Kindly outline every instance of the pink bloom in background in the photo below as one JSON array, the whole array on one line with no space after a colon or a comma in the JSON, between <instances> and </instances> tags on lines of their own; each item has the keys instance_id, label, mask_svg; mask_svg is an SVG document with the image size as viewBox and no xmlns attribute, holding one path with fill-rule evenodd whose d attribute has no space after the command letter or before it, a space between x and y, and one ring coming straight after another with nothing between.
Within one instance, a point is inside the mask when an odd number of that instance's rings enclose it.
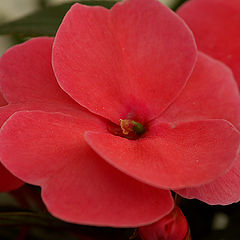
<instances>
[{"instance_id":1,"label":"pink bloom in background","mask_svg":"<svg viewBox=\"0 0 240 240\"><path fill-rule=\"evenodd\" d=\"M193 32L196 39L197 45L200 50L217 59L223 62L231 68L237 83L240 87L240 30L240 0L234 0L228 1L224 0L193 0L188 2L179 9L178 13L187 23ZM229 204L240 200L240 158L235 163L231 170L211 183L203 185L197 188L190 188L179 191L182 196L189 198L197 198L210 204ZM239 123L234 125L240 129ZM221 78L221 73L217 73L218 77ZM220 86L216 84L215 88L219 88ZM236 107L240 109L240 105ZM225 101L223 99L219 101Z\"/></svg>"},{"instance_id":2,"label":"pink bloom in background","mask_svg":"<svg viewBox=\"0 0 240 240\"><path fill-rule=\"evenodd\" d=\"M183 21L166 7L155 0L130 0L117 4L110 10L100 7L91 7L75 4L66 15L57 33L56 38L37 38L12 48L0 60L0 82L1 90L8 104L2 114L9 117L2 127L0 135L0 158L5 167L22 180L42 187L42 197L49 211L55 216L74 223L125 227L139 226L152 223L169 213L174 206L170 191L200 186L208 183L225 174L234 165L238 153L240 137L237 128L240 122L240 102L237 85L228 67L206 55L197 51L193 36ZM212 192L208 192L208 198L212 197Z\"/></svg>"},{"instance_id":3,"label":"pink bloom in background","mask_svg":"<svg viewBox=\"0 0 240 240\"><path fill-rule=\"evenodd\" d=\"M175 206L173 210L167 215L158 221L150 225L141 227L138 229L139 235L140 235L142 240L191 240L189 227L186 219L179 207Z\"/></svg>"},{"instance_id":4,"label":"pink bloom in background","mask_svg":"<svg viewBox=\"0 0 240 240\"><path fill-rule=\"evenodd\" d=\"M186 22L189 26L193 32L199 49L200 50L217 59L223 62L231 68L233 72L238 84L240 85L240 70L239 66L240 62L240 30L239 32L240 24L240 1L238 0L224 1L226 0L192 0L183 5L178 11L178 13Z\"/></svg>"}]
</instances>

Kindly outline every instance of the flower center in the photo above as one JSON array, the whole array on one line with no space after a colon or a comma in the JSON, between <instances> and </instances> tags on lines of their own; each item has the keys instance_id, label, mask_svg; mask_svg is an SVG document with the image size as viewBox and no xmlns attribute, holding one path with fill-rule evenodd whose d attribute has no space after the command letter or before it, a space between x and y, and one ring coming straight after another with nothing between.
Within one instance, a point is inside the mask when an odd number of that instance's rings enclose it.
<instances>
[{"instance_id":1,"label":"flower center","mask_svg":"<svg viewBox=\"0 0 240 240\"><path fill-rule=\"evenodd\" d=\"M145 131L145 130L144 126L140 123L133 120L126 119L124 120L120 119L120 124L123 134L127 135L131 132L135 132L133 133L140 135L144 133Z\"/></svg>"},{"instance_id":2,"label":"flower center","mask_svg":"<svg viewBox=\"0 0 240 240\"><path fill-rule=\"evenodd\" d=\"M145 133L146 129L143 124L140 123L130 119L120 119L120 126L109 122L107 125L108 131L114 135L129 139L130 140L135 140L141 137L141 135Z\"/></svg>"}]
</instances>

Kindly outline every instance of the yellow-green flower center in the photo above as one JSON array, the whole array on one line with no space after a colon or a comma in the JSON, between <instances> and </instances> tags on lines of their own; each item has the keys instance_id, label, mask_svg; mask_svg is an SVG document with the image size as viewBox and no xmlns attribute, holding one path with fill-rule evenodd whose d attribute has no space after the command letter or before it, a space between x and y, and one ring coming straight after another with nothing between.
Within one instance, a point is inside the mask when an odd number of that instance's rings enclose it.
<instances>
[{"instance_id":1,"label":"yellow-green flower center","mask_svg":"<svg viewBox=\"0 0 240 240\"><path fill-rule=\"evenodd\" d=\"M145 127L140 123L133 120L127 119L120 119L120 124L123 134L128 135L131 133L134 133L138 135L142 135L145 131Z\"/></svg>"}]
</instances>

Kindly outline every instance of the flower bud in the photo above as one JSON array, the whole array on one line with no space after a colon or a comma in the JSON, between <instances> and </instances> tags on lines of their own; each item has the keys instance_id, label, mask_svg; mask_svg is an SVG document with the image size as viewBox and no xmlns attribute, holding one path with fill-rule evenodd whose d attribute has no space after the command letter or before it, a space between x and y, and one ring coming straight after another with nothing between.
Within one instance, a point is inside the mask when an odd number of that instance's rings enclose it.
<instances>
[{"instance_id":1,"label":"flower bud","mask_svg":"<svg viewBox=\"0 0 240 240\"><path fill-rule=\"evenodd\" d=\"M139 228L139 234L142 240L191 240L190 232L188 224L186 219L179 207L175 206L174 208L169 214L158 221L150 225L144 226Z\"/></svg>"}]
</instances>

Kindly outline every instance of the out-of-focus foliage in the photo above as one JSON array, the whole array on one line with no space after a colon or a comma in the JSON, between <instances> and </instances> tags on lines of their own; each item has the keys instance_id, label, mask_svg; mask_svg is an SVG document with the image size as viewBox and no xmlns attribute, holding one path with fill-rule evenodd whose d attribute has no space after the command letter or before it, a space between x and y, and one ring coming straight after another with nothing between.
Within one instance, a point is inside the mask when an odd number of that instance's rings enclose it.
<instances>
[{"instance_id":1,"label":"out-of-focus foliage","mask_svg":"<svg viewBox=\"0 0 240 240\"><path fill-rule=\"evenodd\" d=\"M70 2L59 5L54 6L46 7L31 14L14 21L4 23L0 24L0 35L13 35L16 39L16 36L21 38L25 38L41 36L54 36L63 18L66 13L74 3L78 2L84 4L93 6L95 5L99 5L107 8L111 8L115 3L122 0L108 0L102 1L96 0L84 0L78 1ZM182 3L187 0L176 0L175 2L171 2L172 8L175 11Z\"/></svg>"},{"instance_id":2,"label":"out-of-focus foliage","mask_svg":"<svg viewBox=\"0 0 240 240\"><path fill-rule=\"evenodd\" d=\"M29 15L14 21L0 24L0 34L6 34L17 35L21 37L25 37L48 36L54 36L64 16L69 9L76 1L75 2L71 2L55 6L49 6L51 7L44 8ZM111 8L117 1L113 0L111 1L98 1L86 0L84 1L78 1L77 2L88 5L99 5L107 8Z\"/></svg>"}]
</instances>

